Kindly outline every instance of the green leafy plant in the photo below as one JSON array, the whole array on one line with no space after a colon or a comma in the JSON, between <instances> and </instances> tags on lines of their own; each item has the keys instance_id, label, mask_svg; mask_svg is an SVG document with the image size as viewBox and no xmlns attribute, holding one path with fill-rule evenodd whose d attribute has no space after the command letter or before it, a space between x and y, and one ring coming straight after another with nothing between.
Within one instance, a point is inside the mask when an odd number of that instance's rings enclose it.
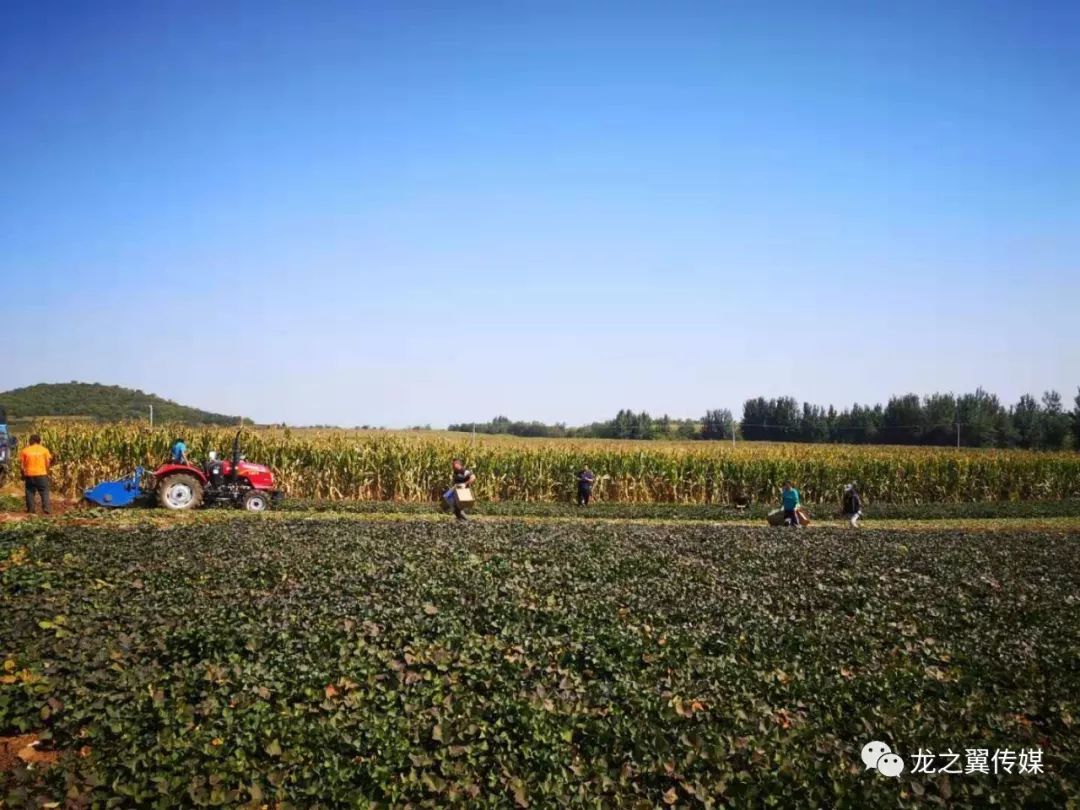
<instances>
[{"instance_id":1,"label":"green leafy plant","mask_svg":"<svg viewBox=\"0 0 1080 810\"><path fill-rule=\"evenodd\" d=\"M33 730L61 759L45 771L18 767L0 777L0 792L12 807L67 801L77 806L448 806L921 807L931 798L954 807L1065 806L1080 799L1080 672L1075 665L1080 647L1080 536L1075 531L978 534L775 530L704 524L369 521L304 518L188 522L178 526L33 524L0 527L0 735ZM888 780L863 771L860 746L876 737L909 754L921 747L1040 747L1047 767L1041 776Z\"/></svg>"}]
</instances>

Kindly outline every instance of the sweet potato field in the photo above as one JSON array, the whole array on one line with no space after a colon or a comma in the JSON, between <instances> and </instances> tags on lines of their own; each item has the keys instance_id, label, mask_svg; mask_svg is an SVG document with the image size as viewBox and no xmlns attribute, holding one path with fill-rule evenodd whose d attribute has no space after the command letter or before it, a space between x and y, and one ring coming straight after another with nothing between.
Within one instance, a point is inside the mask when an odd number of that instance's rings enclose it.
<instances>
[{"instance_id":1,"label":"sweet potato field","mask_svg":"<svg viewBox=\"0 0 1080 810\"><path fill-rule=\"evenodd\" d=\"M1080 798L1080 531L895 532L814 527L803 532L693 523L532 523L500 518L469 523L311 519L301 514L183 524L27 522L0 527L0 735L34 734L57 759L49 768L18 766L0 775L0 792L9 806L269 807L466 806L519 807L922 807L929 802L956 807L1066 807ZM882 776L863 768L859 749L876 738L909 757L918 749L1036 748L1044 752L1042 774Z\"/></svg>"}]
</instances>

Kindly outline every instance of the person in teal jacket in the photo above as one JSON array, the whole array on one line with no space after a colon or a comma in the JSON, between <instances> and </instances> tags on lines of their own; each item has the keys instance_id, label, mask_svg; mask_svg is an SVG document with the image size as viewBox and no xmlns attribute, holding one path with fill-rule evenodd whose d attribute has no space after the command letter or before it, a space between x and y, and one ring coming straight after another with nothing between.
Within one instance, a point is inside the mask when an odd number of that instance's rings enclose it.
<instances>
[{"instance_id":1,"label":"person in teal jacket","mask_svg":"<svg viewBox=\"0 0 1080 810\"><path fill-rule=\"evenodd\" d=\"M800 495L797 489L793 487L790 481L785 481L782 490L782 507L784 511L784 515L785 523L795 528L799 528L799 519L796 511L800 504Z\"/></svg>"},{"instance_id":2,"label":"person in teal jacket","mask_svg":"<svg viewBox=\"0 0 1080 810\"><path fill-rule=\"evenodd\" d=\"M177 437L170 448L170 461L174 464L181 464L188 465L190 462L186 454L187 447L182 437Z\"/></svg>"}]
</instances>

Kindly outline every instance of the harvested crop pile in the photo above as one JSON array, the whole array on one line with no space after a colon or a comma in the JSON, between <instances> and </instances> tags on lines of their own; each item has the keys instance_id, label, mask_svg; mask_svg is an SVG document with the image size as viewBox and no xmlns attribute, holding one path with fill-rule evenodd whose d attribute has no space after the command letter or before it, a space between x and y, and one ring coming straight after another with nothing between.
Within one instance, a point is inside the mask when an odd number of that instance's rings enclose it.
<instances>
[{"instance_id":1,"label":"harvested crop pile","mask_svg":"<svg viewBox=\"0 0 1080 810\"><path fill-rule=\"evenodd\" d=\"M530 806L922 806L930 797L954 806L1064 806L1080 797L1080 533L916 534L701 526L376 523L296 519L154 529L22 524L0 527L0 736L33 733L61 758L48 768L0 774L0 792L13 807L47 800L100 805L115 795L123 806L330 806L378 804ZM917 749L1038 748L1043 752L1043 774L886 777L864 769L859 750L876 738L911 759Z\"/></svg>"}]
</instances>

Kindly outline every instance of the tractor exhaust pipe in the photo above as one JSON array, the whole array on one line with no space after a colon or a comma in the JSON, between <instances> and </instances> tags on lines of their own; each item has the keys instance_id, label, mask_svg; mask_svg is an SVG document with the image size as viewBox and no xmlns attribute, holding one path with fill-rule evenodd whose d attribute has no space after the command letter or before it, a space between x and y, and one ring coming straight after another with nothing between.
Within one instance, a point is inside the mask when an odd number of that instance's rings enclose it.
<instances>
[{"instance_id":1,"label":"tractor exhaust pipe","mask_svg":"<svg viewBox=\"0 0 1080 810\"><path fill-rule=\"evenodd\" d=\"M240 435L242 431L238 431L234 439L232 455L232 463L229 480L231 484L235 484L238 477L238 471L237 471L240 460Z\"/></svg>"}]
</instances>

